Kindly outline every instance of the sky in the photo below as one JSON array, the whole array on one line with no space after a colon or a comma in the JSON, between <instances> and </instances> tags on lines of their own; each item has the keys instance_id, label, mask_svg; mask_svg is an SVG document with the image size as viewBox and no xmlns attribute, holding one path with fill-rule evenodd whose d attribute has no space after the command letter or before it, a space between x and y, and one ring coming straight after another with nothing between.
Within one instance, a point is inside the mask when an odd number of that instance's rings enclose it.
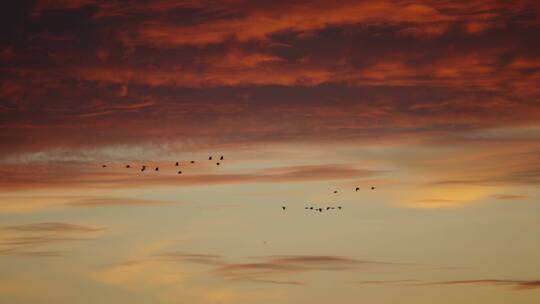
<instances>
[{"instance_id":1,"label":"sky","mask_svg":"<svg viewBox=\"0 0 540 304\"><path fill-rule=\"evenodd\" d=\"M540 72L540 6L538 1L341 1L255 1L233 0L139 1L45 0L2 3L0 32L0 303L195 303L351 303L459 303L540 303Z\"/></svg>"}]
</instances>

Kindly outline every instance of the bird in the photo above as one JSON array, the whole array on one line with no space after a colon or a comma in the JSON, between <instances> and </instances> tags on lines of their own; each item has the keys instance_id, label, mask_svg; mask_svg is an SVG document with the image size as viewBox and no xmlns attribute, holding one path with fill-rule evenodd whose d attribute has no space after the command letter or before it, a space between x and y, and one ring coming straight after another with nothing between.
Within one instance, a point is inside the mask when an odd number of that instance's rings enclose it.
<instances>
[{"instance_id":1,"label":"bird","mask_svg":"<svg viewBox=\"0 0 540 304\"><path fill-rule=\"evenodd\" d=\"M220 164L220 162L218 162L215 164L219 166Z\"/></svg>"},{"instance_id":2,"label":"bird","mask_svg":"<svg viewBox=\"0 0 540 304\"><path fill-rule=\"evenodd\" d=\"M143 171L145 171L146 167L144 164L141 169L141 173Z\"/></svg>"},{"instance_id":3,"label":"bird","mask_svg":"<svg viewBox=\"0 0 540 304\"><path fill-rule=\"evenodd\" d=\"M194 164L196 162L192 160L192 161L189 162L192 164Z\"/></svg>"},{"instance_id":4,"label":"bird","mask_svg":"<svg viewBox=\"0 0 540 304\"><path fill-rule=\"evenodd\" d=\"M341 210L343 208L340 206L338 206L338 209Z\"/></svg>"},{"instance_id":5,"label":"bird","mask_svg":"<svg viewBox=\"0 0 540 304\"><path fill-rule=\"evenodd\" d=\"M108 166L104 164L103 163L102 168L106 168Z\"/></svg>"},{"instance_id":6,"label":"bird","mask_svg":"<svg viewBox=\"0 0 540 304\"><path fill-rule=\"evenodd\" d=\"M326 207L326 210L329 210L330 208L331 207Z\"/></svg>"},{"instance_id":7,"label":"bird","mask_svg":"<svg viewBox=\"0 0 540 304\"><path fill-rule=\"evenodd\" d=\"M334 190L333 194L334 193L338 193L338 190Z\"/></svg>"},{"instance_id":8,"label":"bird","mask_svg":"<svg viewBox=\"0 0 540 304\"><path fill-rule=\"evenodd\" d=\"M376 189L373 185L371 188L371 190L375 190Z\"/></svg>"},{"instance_id":9,"label":"bird","mask_svg":"<svg viewBox=\"0 0 540 304\"><path fill-rule=\"evenodd\" d=\"M179 166L179 162L177 162L176 161L175 166Z\"/></svg>"},{"instance_id":10,"label":"bird","mask_svg":"<svg viewBox=\"0 0 540 304\"><path fill-rule=\"evenodd\" d=\"M129 163L127 166L126 164L126 168L130 168L130 167Z\"/></svg>"},{"instance_id":11,"label":"bird","mask_svg":"<svg viewBox=\"0 0 540 304\"><path fill-rule=\"evenodd\" d=\"M159 171L159 167L157 167L156 166L155 171Z\"/></svg>"},{"instance_id":12,"label":"bird","mask_svg":"<svg viewBox=\"0 0 540 304\"><path fill-rule=\"evenodd\" d=\"M357 187L356 186L355 191L359 191L360 189L361 188Z\"/></svg>"},{"instance_id":13,"label":"bird","mask_svg":"<svg viewBox=\"0 0 540 304\"><path fill-rule=\"evenodd\" d=\"M310 208L309 207L305 207L306 210Z\"/></svg>"},{"instance_id":14,"label":"bird","mask_svg":"<svg viewBox=\"0 0 540 304\"><path fill-rule=\"evenodd\" d=\"M177 175L178 174L182 174L182 171L178 171Z\"/></svg>"},{"instance_id":15,"label":"bird","mask_svg":"<svg viewBox=\"0 0 540 304\"><path fill-rule=\"evenodd\" d=\"M319 208L318 211L321 212L322 212L322 208Z\"/></svg>"},{"instance_id":16,"label":"bird","mask_svg":"<svg viewBox=\"0 0 540 304\"><path fill-rule=\"evenodd\" d=\"M222 156L221 155L220 160L224 160L224 156Z\"/></svg>"},{"instance_id":17,"label":"bird","mask_svg":"<svg viewBox=\"0 0 540 304\"><path fill-rule=\"evenodd\" d=\"M284 206L282 206L282 209L285 210L287 208Z\"/></svg>"},{"instance_id":18,"label":"bird","mask_svg":"<svg viewBox=\"0 0 540 304\"><path fill-rule=\"evenodd\" d=\"M208 160L212 160L212 156L209 156Z\"/></svg>"},{"instance_id":19,"label":"bird","mask_svg":"<svg viewBox=\"0 0 540 304\"><path fill-rule=\"evenodd\" d=\"M315 208L313 207L308 208L312 210Z\"/></svg>"}]
</instances>

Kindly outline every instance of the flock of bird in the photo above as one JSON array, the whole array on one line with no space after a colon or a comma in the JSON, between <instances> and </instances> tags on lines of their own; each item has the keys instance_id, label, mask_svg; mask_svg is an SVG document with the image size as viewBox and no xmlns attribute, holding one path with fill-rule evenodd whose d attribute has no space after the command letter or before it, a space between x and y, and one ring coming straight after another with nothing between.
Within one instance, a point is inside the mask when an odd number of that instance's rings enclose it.
<instances>
[{"instance_id":1,"label":"flock of bird","mask_svg":"<svg viewBox=\"0 0 540 304\"><path fill-rule=\"evenodd\" d=\"M326 206L325 208L319 207L307 206L303 209L307 210L311 210L320 212L338 209L338 210L342 210L344 208L341 206ZM360 187L356 187L354 192L358 192L360 189ZM285 206L281 206L282 210L284 211L288 208ZM371 190L375 190L377 188L373 186L370 187ZM336 194L340 192L338 190L334 190L333 193Z\"/></svg>"},{"instance_id":2,"label":"flock of bird","mask_svg":"<svg viewBox=\"0 0 540 304\"><path fill-rule=\"evenodd\" d=\"M146 165L141 165L140 171L143 172L150 168L150 166ZM221 164L219 161L222 161L224 160L224 156L220 156L219 159L220 160L215 164L218 166L222 165ZM179 167L181 164L179 161L175 162L175 167ZM126 163L125 168L130 169L131 167L131 165ZM157 167L154 167L154 171L159 171L159 166L155 166ZM213 160L213 156L209 156L208 159L209 161ZM192 160L188 162L191 164L195 164L195 162L196 161ZM103 163L102 168L106 168L109 166ZM182 171L178 169L177 174L182 174Z\"/></svg>"},{"instance_id":3,"label":"flock of bird","mask_svg":"<svg viewBox=\"0 0 540 304\"><path fill-rule=\"evenodd\" d=\"M320 212L338 209L339 210L343 209L343 207L341 206L326 206L325 208L319 207L307 206L306 205L305 210L311 210ZM140 171L143 172L147 170L150 166L146 165L141 165L141 167ZM218 162L224 160L224 156L219 156L219 161L215 164L218 166L222 163ZM178 161L174 163L175 167L179 167L181 165ZM155 168L154 166L154 171L159 171L159 167L157 165ZM281 206L282 210L284 211L288 208L285 206ZM354 191L357 192L360 190L360 187L356 187ZM209 156L208 159L209 161L213 160L213 156ZM190 160L192 161L189 161L190 164L195 164L195 160ZM128 164L124 167L128 169L132 166ZM178 170L176 174L182 174L182 170ZM334 189L333 193L335 194L339 193L339 191ZM377 188L373 186L370 187L371 190L375 190ZM105 163L104 165L103 163L102 168L106 168L108 167Z\"/></svg>"}]
</instances>

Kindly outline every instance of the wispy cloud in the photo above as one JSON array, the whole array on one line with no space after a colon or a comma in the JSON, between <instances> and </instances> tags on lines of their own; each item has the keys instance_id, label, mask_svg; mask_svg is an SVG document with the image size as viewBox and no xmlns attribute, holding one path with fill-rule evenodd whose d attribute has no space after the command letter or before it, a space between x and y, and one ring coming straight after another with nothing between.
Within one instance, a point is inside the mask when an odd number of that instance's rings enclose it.
<instances>
[{"instance_id":1,"label":"wispy cloud","mask_svg":"<svg viewBox=\"0 0 540 304\"><path fill-rule=\"evenodd\" d=\"M50 250L41 249L46 246L71 242L91 240L95 238L96 233L104 231L107 228L99 227L92 227L69 223L57 222L45 222L41 223L26 224L1 227L4 232L0 238L0 255L28 257L60 257L65 255L65 251Z\"/></svg>"}]
</instances>

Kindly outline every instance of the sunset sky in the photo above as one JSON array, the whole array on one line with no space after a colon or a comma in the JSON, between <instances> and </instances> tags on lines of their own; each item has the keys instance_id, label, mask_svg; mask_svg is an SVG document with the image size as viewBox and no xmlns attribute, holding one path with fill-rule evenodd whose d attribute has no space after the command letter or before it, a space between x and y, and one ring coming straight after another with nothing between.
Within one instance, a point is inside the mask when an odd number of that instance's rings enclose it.
<instances>
[{"instance_id":1,"label":"sunset sky","mask_svg":"<svg viewBox=\"0 0 540 304\"><path fill-rule=\"evenodd\" d=\"M121 304L165 303L224 304L234 303L445 304L517 304L540 303L540 9L539 1L340 1L254 1L232 0L140 1L45 0L3 2L0 32L0 303ZM311 206L324 208L323 212L304 209Z\"/></svg>"}]
</instances>

